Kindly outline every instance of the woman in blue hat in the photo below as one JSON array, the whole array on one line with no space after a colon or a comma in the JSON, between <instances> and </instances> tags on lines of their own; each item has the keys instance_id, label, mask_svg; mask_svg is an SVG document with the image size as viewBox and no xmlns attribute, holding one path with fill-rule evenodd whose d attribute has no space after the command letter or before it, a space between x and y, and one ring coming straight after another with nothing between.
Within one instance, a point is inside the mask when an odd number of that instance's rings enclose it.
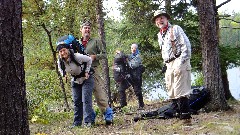
<instances>
[{"instance_id":1,"label":"woman in blue hat","mask_svg":"<svg viewBox=\"0 0 240 135\"><path fill-rule=\"evenodd\" d=\"M90 70L92 62L92 58L87 55L82 54L78 53L74 53L72 49L70 49L70 45L65 43L64 41L57 43L57 51L59 55L58 62L58 67L60 71L60 72L64 77L65 73L69 73L72 76L71 83L72 94L74 106L74 121L72 126L70 127L72 128L77 126L81 126L83 121L85 126L90 126L94 123L95 119L93 116L95 113L93 109L92 108L92 93L94 84L94 80L91 74L90 75Z\"/></svg>"}]
</instances>

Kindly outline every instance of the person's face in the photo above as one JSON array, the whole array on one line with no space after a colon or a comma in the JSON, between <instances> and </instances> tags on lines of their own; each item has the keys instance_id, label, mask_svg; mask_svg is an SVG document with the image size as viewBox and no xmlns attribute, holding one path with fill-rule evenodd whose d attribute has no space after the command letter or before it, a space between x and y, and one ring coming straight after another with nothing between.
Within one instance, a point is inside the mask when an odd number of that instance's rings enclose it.
<instances>
[{"instance_id":1,"label":"person's face","mask_svg":"<svg viewBox=\"0 0 240 135\"><path fill-rule=\"evenodd\" d=\"M83 26L80 30L82 34L83 39L84 38L88 38L87 39L90 37L91 27L89 26Z\"/></svg>"},{"instance_id":2,"label":"person's face","mask_svg":"<svg viewBox=\"0 0 240 135\"><path fill-rule=\"evenodd\" d=\"M137 48L134 46L131 47L131 52L134 53L136 52Z\"/></svg>"},{"instance_id":3,"label":"person's face","mask_svg":"<svg viewBox=\"0 0 240 135\"><path fill-rule=\"evenodd\" d=\"M68 53L69 53L67 48L61 48L63 49L59 50L59 54L60 58L67 60L69 56Z\"/></svg>"},{"instance_id":4,"label":"person's face","mask_svg":"<svg viewBox=\"0 0 240 135\"><path fill-rule=\"evenodd\" d=\"M167 27L168 21L167 17L166 17L162 15L158 17L155 19L155 24L159 29L160 27L160 29L165 27L166 25Z\"/></svg>"}]
</instances>

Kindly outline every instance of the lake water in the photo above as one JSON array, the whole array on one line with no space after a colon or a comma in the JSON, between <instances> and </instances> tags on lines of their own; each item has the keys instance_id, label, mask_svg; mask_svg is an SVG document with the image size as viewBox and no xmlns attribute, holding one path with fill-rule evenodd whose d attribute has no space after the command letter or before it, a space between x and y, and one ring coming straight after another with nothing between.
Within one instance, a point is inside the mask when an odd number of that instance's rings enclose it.
<instances>
[{"instance_id":1,"label":"lake water","mask_svg":"<svg viewBox=\"0 0 240 135\"><path fill-rule=\"evenodd\" d=\"M235 99L240 100L240 67L235 68L229 69L227 71L228 76L229 84L230 91L232 95ZM168 98L167 93L163 90L159 88L155 90L150 93L147 97L151 100L155 100L159 99L159 97L167 99ZM194 76L192 74L192 80L194 80Z\"/></svg>"}]
</instances>

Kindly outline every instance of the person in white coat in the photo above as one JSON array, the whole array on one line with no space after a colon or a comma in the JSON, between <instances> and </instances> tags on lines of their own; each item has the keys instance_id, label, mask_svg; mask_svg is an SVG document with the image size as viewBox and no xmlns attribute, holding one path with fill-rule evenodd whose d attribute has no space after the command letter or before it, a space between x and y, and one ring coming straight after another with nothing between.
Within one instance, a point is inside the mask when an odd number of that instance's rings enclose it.
<instances>
[{"instance_id":1,"label":"person in white coat","mask_svg":"<svg viewBox=\"0 0 240 135\"><path fill-rule=\"evenodd\" d=\"M167 91L170 99L172 99L172 103L176 109L179 114L179 118L182 119L186 120L190 120L191 116L189 110L190 110L189 106L189 102L188 98L191 92L191 67L190 63L191 53L191 46L190 42L188 38L181 27L177 25L172 25L169 23L170 17L170 15L163 11L159 10L155 11L154 16L152 19L153 22L160 30L158 34L158 40L160 48L162 53L162 57L164 61L164 64L166 64L167 68L165 75L165 79L166 83Z\"/></svg>"}]
</instances>

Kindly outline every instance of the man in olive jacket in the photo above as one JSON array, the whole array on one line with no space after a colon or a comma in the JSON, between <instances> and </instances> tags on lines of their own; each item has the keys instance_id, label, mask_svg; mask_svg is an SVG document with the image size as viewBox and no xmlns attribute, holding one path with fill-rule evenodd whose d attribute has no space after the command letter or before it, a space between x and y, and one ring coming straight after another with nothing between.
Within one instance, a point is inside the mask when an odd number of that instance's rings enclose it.
<instances>
[{"instance_id":1,"label":"man in olive jacket","mask_svg":"<svg viewBox=\"0 0 240 135\"><path fill-rule=\"evenodd\" d=\"M81 36L80 42L82 43L86 50L86 52L92 59L92 67L94 68L95 72L93 75L94 79L94 88L93 92L98 106L103 114L106 122L106 124L111 124L113 120L113 113L112 108L109 107L108 100L107 92L104 86L104 82L100 75L99 69L97 67L100 65L99 60L101 60L107 58L107 56L102 44L101 40L92 38L90 38L91 26L91 22L87 20L83 21L85 22L82 22L80 30L81 34L82 38Z\"/></svg>"}]
</instances>

